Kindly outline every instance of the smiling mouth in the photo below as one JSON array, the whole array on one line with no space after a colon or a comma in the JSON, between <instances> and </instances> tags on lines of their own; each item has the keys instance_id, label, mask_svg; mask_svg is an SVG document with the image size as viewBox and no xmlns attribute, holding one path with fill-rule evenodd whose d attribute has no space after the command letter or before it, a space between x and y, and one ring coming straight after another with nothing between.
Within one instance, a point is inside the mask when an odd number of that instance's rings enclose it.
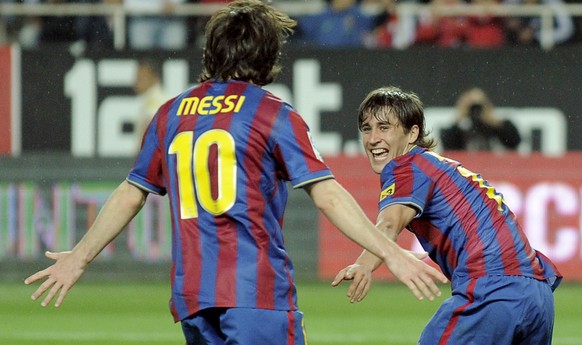
<instances>
[{"instance_id":1,"label":"smiling mouth","mask_svg":"<svg viewBox=\"0 0 582 345\"><path fill-rule=\"evenodd\" d=\"M380 159L385 158L388 154L389 150L383 148L379 148L370 150L372 157L376 159Z\"/></svg>"}]
</instances>

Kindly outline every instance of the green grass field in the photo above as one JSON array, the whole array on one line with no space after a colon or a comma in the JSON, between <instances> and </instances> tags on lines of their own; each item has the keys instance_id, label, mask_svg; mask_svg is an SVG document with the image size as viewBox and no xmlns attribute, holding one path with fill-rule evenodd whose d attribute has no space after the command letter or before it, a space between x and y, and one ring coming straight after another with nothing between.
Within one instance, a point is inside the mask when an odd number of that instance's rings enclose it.
<instances>
[{"instance_id":1,"label":"green grass field","mask_svg":"<svg viewBox=\"0 0 582 345\"><path fill-rule=\"evenodd\" d=\"M0 344L6 345L51 344L184 344L179 325L173 323L167 307L169 288L168 283L104 283L80 282L71 292L70 296L60 308L41 308L38 302L30 301L30 296L36 287L10 283L0 284ZM365 302L351 305L345 297L346 287L332 288L326 283L301 283L298 288L300 292L299 301L305 316L308 337L310 345L349 344L388 344L395 345L414 344L424 325L444 298L434 302L419 302L400 284L376 284ZM582 345L582 285L565 284L556 291L556 321L554 337L554 345ZM442 288L444 295L448 294L448 286Z\"/></svg>"}]
</instances>

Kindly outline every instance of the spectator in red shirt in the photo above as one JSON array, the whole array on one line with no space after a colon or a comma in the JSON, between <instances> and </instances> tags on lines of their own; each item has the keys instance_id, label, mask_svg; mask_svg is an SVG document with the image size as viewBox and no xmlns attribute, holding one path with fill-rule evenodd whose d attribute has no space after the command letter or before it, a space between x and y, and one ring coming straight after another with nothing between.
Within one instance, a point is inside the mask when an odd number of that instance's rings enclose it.
<instances>
[{"instance_id":1,"label":"spectator in red shirt","mask_svg":"<svg viewBox=\"0 0 582 345\"><path fill-rule=\"evenodd\" d=\"M431 0L431 7L429 11L420 15L416 35L415 44L428 44L440 47L458 47L462 45L464 40L463 36L468 24L467 18L462 16L441 16L440 13L445 7L463 4L463 0Z\"/></svg>"},{"instance_id":2,"label":"spectator in red shirt","mask_svg":"<svg viewBox=\"0 0 582 345\"><path fill-rule=\"evenodd\" d=\"M443 9L447 7L466 4L463 0L432 0L433 7L430 12L420 16L419 23L416 35L416 44L429 44L441 47L459 47L464 46L474 48L493 48L505 45L505 35L503 29L503 23L500 18L489 15L486 11L483 14L471 16L441 16ZM486 6L490 4L495 4L497 0L471 0L471 4Z\"/></svg>"},{"instance_id":3,"label":"spectator in red shirt","mask_svg":"<svg viewBox=\"0 0 582 345\"><path fill-rule=\"evenodd\" d=\"M474 48L495 48L505 45L505 40L504 23L502 18L490 15L489 15L486 9L483 14L469 17L467 30L465 32L465 42L466 46ZM485 8L489 5L496 5L498 0L470 0L470 4L485 6Z\"/></svg>"}]
</instances>

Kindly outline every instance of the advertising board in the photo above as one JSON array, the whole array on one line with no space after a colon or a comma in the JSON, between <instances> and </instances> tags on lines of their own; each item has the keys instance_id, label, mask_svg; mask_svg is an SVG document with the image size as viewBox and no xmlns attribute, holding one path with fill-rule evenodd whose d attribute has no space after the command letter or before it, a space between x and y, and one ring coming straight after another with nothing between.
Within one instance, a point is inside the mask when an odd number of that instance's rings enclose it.
<instances>
[{"instance_id":1,"label":"advertising board","mask_svg":"<svg viewBox=\"0 0 582 345\"><path fill-rule=\"evenodd\" d=\"M524 138L520 151L559 154L569 150L582 150L582 140L578 134L582 129L582 119L578 99L582 92L577 57L582 54L582 47L556 48L549 52L512 49L489 51L422 49L408 49L404 51L352 49L340 50L318 49L290 45L283 56L283 72L275 83L265 87L276 95L291 103L305 119L320 152L327 156L357 151L358 132L356 128L354 115L360 102L371 89L387 85L396 85L419 94L427 109L434 109L442 120L438 125L448 125L454 118L455 101L461 91L476 86L483 88L495 105L517 123ZM167 95L174 96L196 83L201 69L200 62L201 50L171 52L89 51L75 57L65 47L49 49L27 50L21 53L22 100L22 152L55 151L66 152L76 157L131 157L140 138L133 130L139 103L133 88L138 61L144 57L158 60L162 66L163 87Z\"/></svg>"}]
</instances>

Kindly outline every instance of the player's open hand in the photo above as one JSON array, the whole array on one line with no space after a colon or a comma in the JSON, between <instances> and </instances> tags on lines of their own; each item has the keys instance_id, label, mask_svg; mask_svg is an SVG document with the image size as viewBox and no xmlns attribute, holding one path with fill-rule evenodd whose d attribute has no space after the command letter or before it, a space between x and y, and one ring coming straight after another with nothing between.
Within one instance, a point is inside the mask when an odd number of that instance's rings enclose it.
<instances>
[{"instance_id":1,"label":"player's open hand","mask_svg":"<svg viewBox=\"0 0 582 345\"><path fill-rule=\"evenodd\" d=\"M447 284L449 280L439 271L421 260L427 257L427 253L416 253L402 249L395 256L388 258L385 262L392 274L408 287L418 300L423 300L425 296L432 301L436 297L440 296L441 292L437 283Z\"/></svg>"},{"instance_id":2,"label":"player's open hand","mask_svg":"<svg viewBox=\"0 0 582 345\"><path fill-rule=\"evenodd\" d=\"M366 296L371 286L372 278L372 271L359 264L352 264L339 271L332 283L332 286L337 286L344 280L351 280L347 295L351 303L362 301Z\"/></svg>"},{"instance_id":3,"label":"player's open hand","mask_svg":"<svg viewBox=\"0 0 582 345\"><path fill-rule=\"evenodd\" d=\"M44 294L48 292L41 304L44 308L58 295L55 303L55 307L59 307L62 303L71 287L77 282L86 269L86 265L80 264L71 254L71 252L65 252L53 253L48 251L44 253L47 257L56 261L53 265L32 275L25 279L24 283L28 285L44 279L44 281L32 295L31 299L36 300Z\"/></svg>"}]
</instances>

